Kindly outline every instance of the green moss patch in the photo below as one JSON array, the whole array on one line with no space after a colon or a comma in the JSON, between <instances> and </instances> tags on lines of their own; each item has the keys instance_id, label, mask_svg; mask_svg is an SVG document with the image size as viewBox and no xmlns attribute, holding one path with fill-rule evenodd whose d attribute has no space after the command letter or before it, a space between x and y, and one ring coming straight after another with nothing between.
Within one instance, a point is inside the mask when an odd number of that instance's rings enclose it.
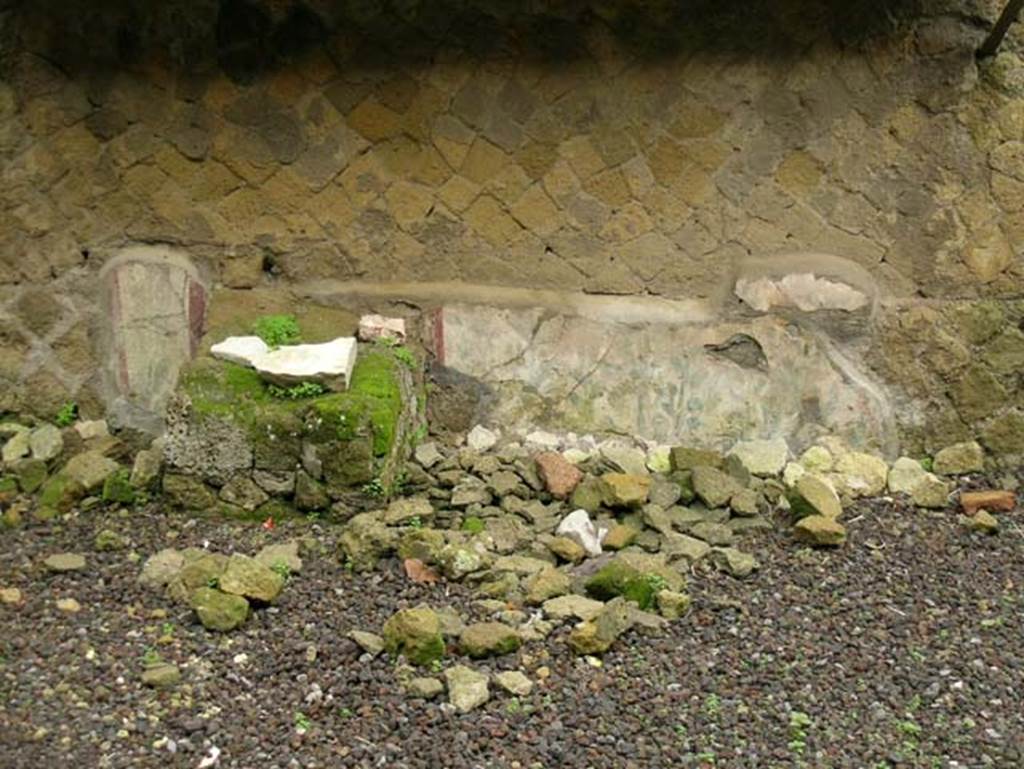
<instances>
[{"instance_id":1,"label":"green moss patch","mask_svg":"<svg viewBox=\"0 0 1024 769\"><path fill-rule=\"evenodd\" d=\"M625 564L614 562L604 567L585 583L585 590L590 597L604 601L608 601L620 595L635 603L642 609L650 609L655 603L657 593L665 587L664 579L656 575L644 574Z\"/></svg>"}]
</instances>

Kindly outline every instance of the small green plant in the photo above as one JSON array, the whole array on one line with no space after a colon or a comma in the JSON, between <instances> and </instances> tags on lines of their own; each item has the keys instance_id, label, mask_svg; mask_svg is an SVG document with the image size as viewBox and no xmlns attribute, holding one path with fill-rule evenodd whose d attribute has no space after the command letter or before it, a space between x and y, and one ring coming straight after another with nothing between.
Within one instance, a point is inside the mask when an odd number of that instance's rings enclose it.
<instances>
[{"instance_id":1,"label":"small green plant","mask_svg":"<svg viewBox=\"0 0 1024 769\"><path fill-rule=\"evenodd\" d=\"M790 740L787 747L792 751L798 755L802 755L806 749L807 731L812 724L812 720L808 714L796 711L790 713L788 726L789 730Z\"/></svg>"},{"instance_id":2,"label":"small green plant","mask_svg":"<svg viewBox=\"0 0 1024 769\"><path fill-rule=\"evenodd\" d=\"M416 529L420 529L424 526L422 520L420 516L417 515L412 517L407 521L407 525L411 528Z\"/></svg>"},{"instance_id":3,"label":"small green plant","mask_svg":"<svg viewBox=\"0 0 1024 769\"><path fill-rule=\"evenodd\" d=\"M648 574L644 577L651 589L652 593L656 594L661 591L667 588L667 582L662 576L655 574Z\"/></svg>"},{"instance_id":4,"label":"small green plant","mask_svg":"<svg viewBox=\"0 0 1024 769\"><path fill-rule=\"evenodd\" d=\"M163 622L161 628L161 632L163 636L172 636L174 633L175 627L173 623L169 622Z\"/></svg>"},{"instance_id":5,"label":"small green plant","mask_svg":"<svg viewBox=\"0 0 1024 769\"><path fill-rule=\"evenodd\" d=\"M343 719L350 719L354 717L354 712L351 708L347 707L340 707L337 712L338 716Z\"/></svg>"},{"instance_id":6,"label":"small green plant","mask_svg":"<svg viewBox=\"0 0 1024 769\"><path fill-rule=\"evenodd\" d=\"M928 472L932 472L934 465L933 458L929 457L925 457L921 459L920 458L919 462L923 469Z\"/></svg>"},{"instance_id":7,"label":"small green plant","mask_svg":"<svg viewBox=\"0 0 1024 769\"><path fill-rule=\"evenodd\" d=\"M286 581L291 578L291 570L287 563L281 560L279 560L274 562L271 566L272 571L273 571L279 575Z\"/></svg>"},{"instance_id":8,"label":"small green plant","mask_svg":"<svg viewBox=\"0 0 1024 769\"><path fill-rule=\"evenodd\" d=\"M254 334L258 336L270 347L278 347L284 345L297 343L300 339L300 328L294 315L269 315L258 318L253 325L252 330Z\"/></svg>"},{"instance_id":9,"label":"small green plant","mask_svg":"<svg viewBox=\"0 0 1024 769\"><path fill-rule=\"evenodd\" d=\"M323 385L317 382L307 381L289 387L285 387L273 384L267 385L267 391L270 396L275 398L282 399L297 400L319 396L325 394L327 391Z\"/></svg>"},{"instance_id":10,"label":"small green plant","mask_svg":"<svg viewBox=\"0 0 1024 769\"><path fill-rule=\"evenodd\" d=\"M431 671L435 673L440 673L442 669L442 663L440 659L433 659L430 664Z\"/></svg>"},{"instance_id":11,"label":"small green plant","mask_svg":"<svg viewBox=\"0 0 1024 769\"><path fill-rule=\"evenodd\" d=\"M55 424L60 427L67 427L74 423L78 416L78 407L77 403L68 401L64 403L58 411L54 419Z\"/></svg>"},{"instance_id":12,"label":"small green plant","mask_svg":"<svg viewBox=\"0 0 1024 769\"><path fill-rule=\"evenodd\" d=\"M413 445L420 445L428 436L428 429L426 424L421 424L412 435Z\"/></svg>"},{"instance_id":13,"label":"small green plant","mask_svg":"<svg viewBox=\"0 0 1024 769\"><path fill-rule=\"evenodd\" d=\"M711 693L706 696L703 707L705 714L712 717L716 716L721 711L721 701L718 695L714 693Z\"/></svg>"},{"instance_id":14,"label":"small green plant","mask_svg":"<svg viewBox=\"0 0 1024 769\"><path fill-rule=\"evenodd\" d=\"M479 534L483 532L485 527L482 519L476 516L469 516L464 521L461 528L465 532L472 534Z\"/></svg>"},{"instance_id":15,"label":"small green plant","mask_svg":"<svg viewBox=\"0 0 1024 769\"><path fill-rule=\"evenodd\" d=\"M515 715L521 713L524 708L518 698L514 697L510 699L506 705L506 712L510 715Z\"/></svg>"},{"instance_id":16,"label":"small green plant","mask_svg":"<svg viewBox=\"0 0 1024 769\"><path fill-rule=\"evenodd\" d=\"M212 576L207 579L207 587L214 589L219 589L219 578L215 576Z\"/></svg>"},{"instance_id":17,"label":"small green plant","mask_svg":"<svg viewBox=\"0 0 1024 769\"><path fill-rule=\"evenodd\" d=\"M385 488L380 478L375 478L363 485L361 490L365 494L372 497L383 497L385 494Z\"/></svg>"},{"instance_id":18,"label":"small green plant","mask_svg":"<svg viewBox=\"0 0 1024 769\"><path fill-rule=\"evenodd\" d=\"M344 562L343 567L347 572L353 573L355 570L355 564L351 559L347 558Z\"/></svg>"},{"instance_id":19,"label":"small green plant","mask_svg":"<svg viewBox=\"0 0 1024 769\"><path fill-rule=\"evenodd\" d=\"M160 663L162 659L159 653L154 649L150 647L147 647L142 656L142 661L145 666L154 666Z\"/></svg>"},{"instance_id":20,"label":"small green plant","mask_svg":"<svg viewBox=\"0 0 1024 769\"><path fill-rule=\"evenodd\" d=\"M300 711L296 711L294 718L295 729L298 733L303 734L309 730L313 724L307 715Z\"/></svg>"},{"instance_id":21,"label":"small green plant","mask_svg":"<svg viewBox=\"0 0 1024 769\"><path fill-rule=\"evenodd\" d=\"M396 359L411 369L415 369L417 361L415 354L407 347L403 346L397 346L393 348L393 353Z\"/></svg>"}]
</instances>

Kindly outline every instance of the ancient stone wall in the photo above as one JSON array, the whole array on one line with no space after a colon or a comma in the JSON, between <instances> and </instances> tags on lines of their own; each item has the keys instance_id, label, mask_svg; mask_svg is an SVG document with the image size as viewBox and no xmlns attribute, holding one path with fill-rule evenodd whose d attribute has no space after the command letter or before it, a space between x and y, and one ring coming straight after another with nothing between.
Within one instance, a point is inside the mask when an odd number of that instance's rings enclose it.
<instances>
[{"instance_id":1,"label":"ancient stone wall","mask_svg":"<svg viewBox=\"0 0 1024 769\"><path fill-rule=\"evenodd\" d=\"M996 59L978 64L973 53L1002 4L992 0L879 4L850 2L537 4L531 15L498 3L388 4L247 2L69 4L6 1L0 7L0 409L31 408L48 413L72 397L89 413L105 409L101 267L128 247L161 243L189 256L212 285L240 289L336 281L450 281L571 291L717 300L740 261L809 250L843 256L869 275L880 302L869 360L907 406L904 433L923 448L939 433L990 433L1008 420L1024 423L1018 298L1024 294L1024 40L1019 24ZM1001 318L992 331L977 335L962 314Z\"/></svg>"}]
</instances>

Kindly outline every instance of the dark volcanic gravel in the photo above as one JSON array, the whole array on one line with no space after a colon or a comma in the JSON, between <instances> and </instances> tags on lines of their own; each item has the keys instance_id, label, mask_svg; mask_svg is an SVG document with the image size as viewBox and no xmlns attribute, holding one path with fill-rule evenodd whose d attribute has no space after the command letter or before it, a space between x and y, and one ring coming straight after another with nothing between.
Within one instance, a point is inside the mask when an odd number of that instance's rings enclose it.
<instances>
[{"instance_id":1,"label":"dark volcanic gravel","mask_svg":"<svg viewBox=\"0 0 1024 769\"><path fill-rule=\"evenodd\" d=\"M382 658L366 662L345 635L351 628L376 631L395 609L422 601L468 607L471 599L460 585L411 586L393 563L385 573L349 575L334 556L334 529L290 523L267 533L260 526L140 512L127 517L89 512L53 527L31 526L1 535L0 587L19 587L26 597L22 606L0 606L0 768L60 767L197 767L213 746L220 750L219 767L814 767L1024 767L1023 531L1006 515L998 537L984 538L961 531L952 513L928 514L877 502L849 512L849 546L833 553L801 549L780 532L743 545L761 558L763 569L747 582L700 570L691 581L694 609L660 638L627 634L598 667L569 653L563 627L542 644L529 644L517 655L472 665L493 670L521 667L535 680L542 665L551 673L528 697L515 699L492 688L491 702L466 716L404 696L391 663ZM306 534L316 537L324 554L306 556L304 572L292 578L278 604L228 636L206 632L188 611L136 586L140 564L126 552L93 552L94 532L112 527L130 539L132 551L144 557L163 547L196 545L252 553L268 542ZM155 691L141 685L142 659L151 649L182 668L181 685ZM46 555L61 551L85 552L88 566L78 573L51 575L40 566ZM73 596L83 607L77 615L57 611L55 601Z\"/></svg>"}]
</instances>

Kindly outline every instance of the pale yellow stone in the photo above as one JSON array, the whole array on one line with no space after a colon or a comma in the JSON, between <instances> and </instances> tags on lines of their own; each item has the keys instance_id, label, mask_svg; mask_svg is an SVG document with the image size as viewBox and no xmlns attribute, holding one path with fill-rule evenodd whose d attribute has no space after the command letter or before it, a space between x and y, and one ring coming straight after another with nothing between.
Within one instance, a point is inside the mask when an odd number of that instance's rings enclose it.
<instances>
[{"instance_id":1,"label":"pale yellow stone","mask_svg":"<svg viewBox=\"0 0 1024 769\"><path fill-rule=\"evenodd\" d=\"M694 207L699 207L711 198L715 192L714 183L709 173L693 164L687 166L671 186L671 191L677 194L684 201Z\"/></svg>"},{"instance_id":2,"label":"pale yellow stone","mask_svg":"<svg viewBox=\"0 0 1024 769\"><path fill-rule=\"evenodd\" d=\"M456 212L462 212L476 199L480 192L480 186L461 176L457 175L452 177L439 189L438 196L445 205Z\"/></svg>"},{"instance_id":3,"label":"pale yellow stone","mask_svg":"<svg viewBox=\"0 0 1024 769\"><path fill-rule=\"evenodd\" d=\"M397 136L402 132L402 123L401 116L387 107L381 104L371 97L360 103L348 116L347 122L350 127L372 142L380 141Z\"/></svg>"},{"instance_id":4,"label":"pale yellow stone","mask_svg":"<svg viewBox=\"0 0 1024 769\"><path fill-rule=\"evenodd\" d=\"M640 203L634 201L627 204L615 213L600 231L600 236L604 239L616 243L623 243L633 239L651 230L653 226L650 216Z\"/></svg>"},{"instance_id":5,"label":"pale yellow stone","mask_svg":"<svg viewBox=\"0 0 1024 769\"><path fill-rule=\"evenodd\" d=\"M553 199L564 204L564 200L575 194L580 188L579 182L568 163L563 160L558 160L544 176L543 183L546 191Z\"/></svg>"},{"instance_id":6,"label":"pale yellow stone","mask_svg":"<svg viewBox=\"0 0 1024 769\"><path fill-rule=\"evenodd\" d=\"M636 157L624 164L621 170L634 198L639 198L648 192L656 181L644 157Z\"/></svg>"},{"instance_id":7,"label":"pale yellow stone","mask_svg":"<svg viewBox=\"0 0 1024 769\"><path fill-rule=\"evenodd\" d=\"M501 246L506 244L522 230L518 223L502 209L498 201L492 197L485 195L476 200L465 213L465 220L474 230L495 246Z\"/></svg>"},{"instance_id":8,"label":"pale yellow stone","mask_svg":"<svg viewBox=\"0 0 1024 769\"><path fill-rule=\"evenodd\" d=\"M514 158L517 163L532 180L540 180L545 176L558 160L558 152L556 147L548 143L536 142L531 142L515 153Z\"/></svg>"},{"instance_id":9,"label":"pale yellow stone","mask_svg":"<svg viewBox=\"0 0 1024 769\"><path fill-rule=\"evenodd\" d=\"M724 114L706 104L696 103L681 105L680 114L668 129L671 134L680 139L690 139L710 136L718 132L724 124L725 120Z\"/></svg>"},{"instance_id":10,"label":"pale yellow stone","mask_svg":"<svg viewBox=\"0 0 1024 769\"><path fill-rule=\"evenodd\" d=\"M393 184L385 194L388 205L389 212L401 228L406 229L413 225L423 221L433 203L434 198L430 189L422 185L400 181Z\"/></svg>"},{"instance_id":11,"label":"pale yellow stone","mask_svg":"<svg viewBox=\"0 0 1024 769\"><path fill-rule=\"evenodd\" d=\"M504 205L509 206L522 196L531 183L530 179L518 165L509 162L495 174L485 186L485 190L501 201Z\"/></svg>"},{"instance_id":12,"label":"pale yellow stone","mask_svg":"<svg viewBox=\"0 0 1024 769\"><path fill-rule=\"evenodd\" d=\"M510 210L511 214L523 225L541 237L545 237L557 230L560 225L561 219L559 210L544 191L542 185L534 184L514 203Z\"/></svg>"},{"instance_id":13,"label":"pale yellow stone","mask_svg":"<svg viewBox=\"0 0 1024 769\"><path fill-rule=\"evenodd\" d=\"M685 141L682 148L684 153L690 160L708 171L713 171L719 168L732 154L732 150L725 143L715 140L703 139Z\"/></svg>"},{"instance_id":14,"label":"pale yellow stone","mask_svg":"<svg viewBox=\"0 0 1024 769\"><path fill-rule=\"evenodd\" d=\"M963 254L963 261L980 281L986 283L993 281L1011 264L1014 258L1014 251L1003 229L994 223L972 234Z\"/></svg>"},{"instance_id":15,"label":"pale yellow stone","mask_svg":"<svg viewBox=\"0 0 1024 769\"><path fill-rule=\"evenodd\" d=\"M584 182L583 187L589 193L610 206L621 206L626 204L631 198L629 187L622 173L617 169L603 172L591 177Z\"/></svg>"},{"instance_id":16,"label":"pale yellow stone","mask_svg":"<svg viewBox=\"0 0 1024 769\"><path fill-rule=\"evenodd\" d=\"M778 167L775 178L782 188L794 195L799 196L805 195L816 187L821 180L822 168L819 162L806 151L799 150L789 154Z\"/></svg>"},{"instance_id":17,"label":"pale yellow stone","mask_svg":"<svg viewBox=\"0 0 1024 769\"><path fill-rule=\"evenodd\" d=\"M435 146L444 158L447 163L453 168L459 168L463 163L469 151L469 146L464 144L459 143L443 136L435 136L433 140Z\"/></svg>"},{"instance_id":18,"label":"pale yellow stone","mask_svg":"<svg viewBox=\"0 0 1024 769\"><path fill-rule=\"evenodd\" d=\"M603 160L588 138L584 136L577 136L562 142L559 146L559 154L569 163L573 170L580 179L585 179L603 170L605 166Z\"/></svg>"},{"instance_id":19,"label":"pale yellow stone","mask_svg":"<svg viewBox=\"0 0 1024 769\"><path fill-rule=\"evenodd\" d=\"M311 197L307 203L307 210L324 228L332 228L345 227L355 220L357 213L344 189L336 185L330 185Z\"/></svg>"},{"instance_id":20,"label":"pale yellow stone","mask_svg":"<svg viewBox=\"0 0 1024 769\"><path fill-rule=\"evenodd\" d=\"M355 158L342 173L339 178L341 184L355 208L364 208L385 190L385 178L388 174L374 155L368 152Z\"/></svg>"},{"instance_id":21,"label":"pale yellow stone","mask_svg":"<svg viewBox=\"0 0 1024 769\"><path fill-rule=\"evenodd\" d=\"M495 177L508 161L508 157L504 151L485 139L479 137L473 142L465 159L460 168L461 175L474 182L483 185Z\"/></svg>"},{"instance_id":22,"label":"pale yellow stone","mask_svg":"<svg viewBox=\"0 0 1024 769\"><path fill-rule=\"evenodd\" d=\"M680 145L669 137L662 137L649 149L647 157L649 166L656 181L663 186L670 186L679 176L684 166L689 163Z\"/></svg>"}]
</instances>

